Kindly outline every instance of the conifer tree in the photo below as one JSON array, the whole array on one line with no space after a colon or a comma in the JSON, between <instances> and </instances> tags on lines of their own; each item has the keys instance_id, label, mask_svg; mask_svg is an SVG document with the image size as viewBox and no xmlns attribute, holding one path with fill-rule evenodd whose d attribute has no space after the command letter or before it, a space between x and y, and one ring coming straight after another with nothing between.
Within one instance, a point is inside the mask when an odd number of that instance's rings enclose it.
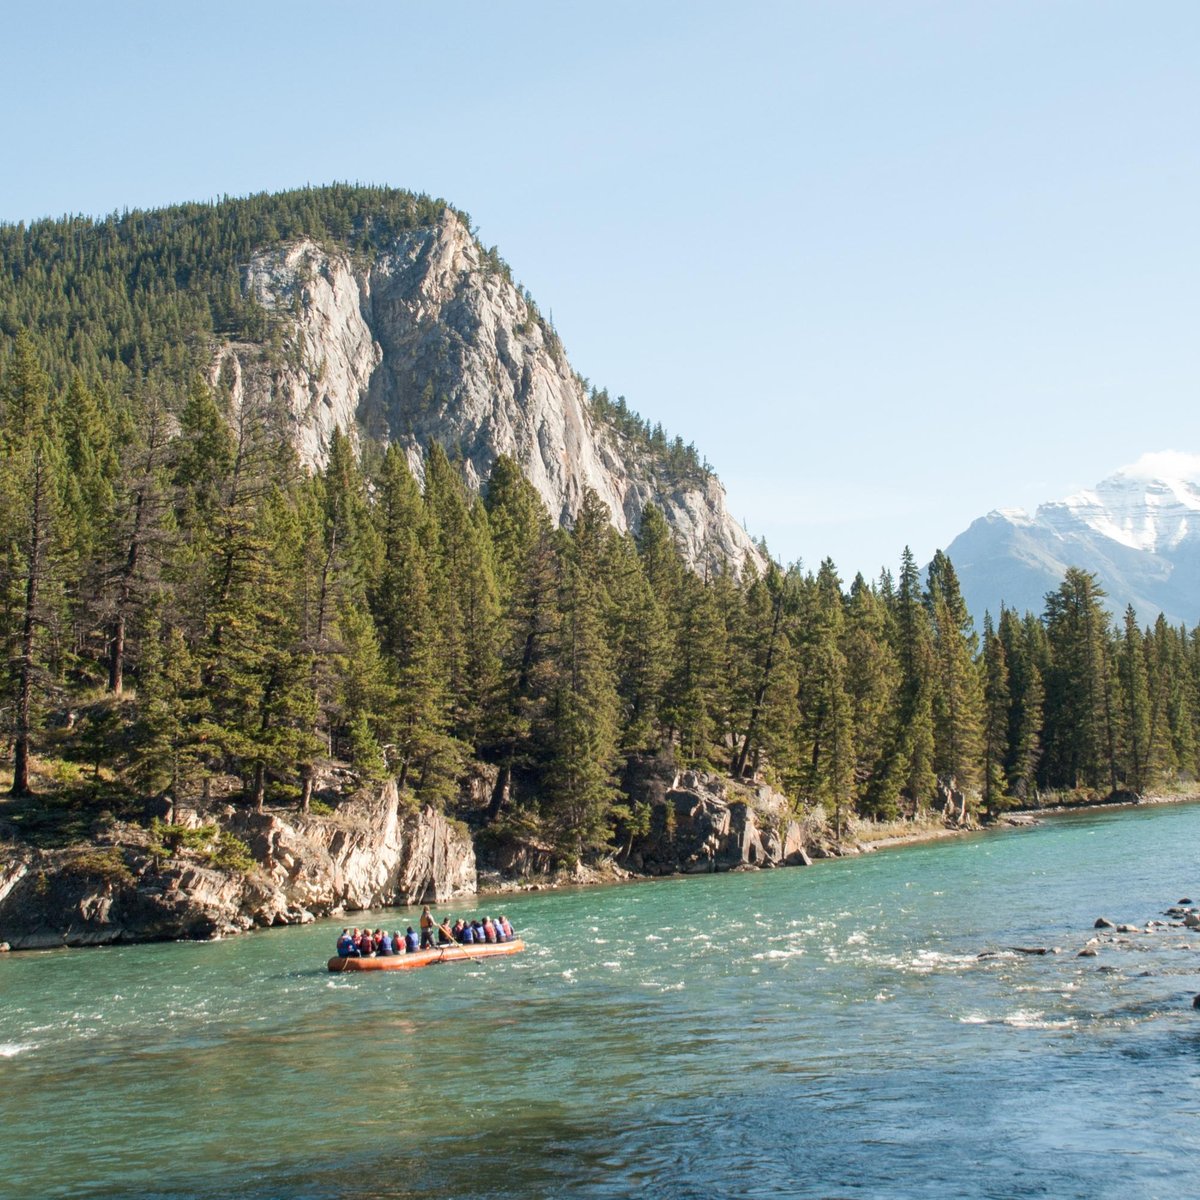
<instances>
[{"instance_id":1,"label":"conifer tree","mask_svg":"<svg viewBox=\"0 0 1200 1200\"><path fill-rule=\"evenodd\" d=\"M845 817L853 806L857 757L854 736L854 712L847 682L847 666L842 647L845 625L844 602L833 561L825 559L815 579L808 580L796 636L798 644L797 711L800 750L799 777L803 793L811 802L825 805L834 815L836 835L840 838Z\"/></svg>"},{"instance_id":2,"label":"conifer tree","mask_svg":"<svg viewBox=\"0 0 1200 1200\"><path fill-rule=\"evenodd\" d=\"M626 536L610 538L603 570L611 603L609 610L609 642L614 651L614 663L621 705L620 726L620 746L626 751L657 750L661 737L659 714L663 690L670 671L670 639L666 615L646 576L633 539Z\"/></svg>"},{"instance_id":3,"label":"conifer tree","mask_svg":"<svg viewBox=\"0 0 1200 1200\"><path fill-rule=\"evenodd\" d=\"M550 693L551 653L557 621L555 548L549 519L541 500L512 459L498 458L487 486L485 500L493 540L500 605L500 673L489 737L498 770L488 810L489 820L496 820L511 794L514 771L531 772L540 758L536 742L545 725L545 707Z\"/></svg>"},{"instance_id":4,"label":"conifer tree","mask_svg":"<svg viewBox=\"0 0 1200 1200\"><path fill-rule=\"evenodd\" d=\"M60 583L72 537L59 520L63 512L60 484L65 475L58 436L53 424L48 381L27 338L18 338L3 378L3 430L0 436L0 505L5 533L4 558L0 574L5 600L6 635L10 646L10 693L12 697L13 796L31 795L30 772L36 701L47 678L48 666L43 630L56 623L55 609L61 605Z\"/></svg>"},{"instance_id":5,"label":"conifer tree","mask_svg":"<svg viewBox=\"0 0 1200 1200\"><path fill-rule=\"evenodd\" d=\"M995 813L1006 791L1005 765L1011 754L1008 738L1011 697L1008 668L1003 641L995 632L990 615L985 613L983 653L983 669L982 762L981 785L983 807L990 815Z\"/></svg>"},{"instance_id":6,"label":"conifer tree","mask_svg":"<svg viewBox=\"0 0 1200 1200\"><path fill-rule=\"evenodd\" d=\"M975 663L976 646L971 619L961 595L955 571L948 557L939 549L930 565L926 601L933 633L934 676L933 689L934 769L950 790L966 793L976 785L980 760L981 734L980 712L982 702L979 676Z\"/></svg>"},{"instance_id":7,"label":"conifer tree","mask_svg":"<svg viewBox=\"0 0 1200 1200\"><path fill-rule=\"evenodd\" d=\"M147 588L158 578L173 523L169 517L170 490L166 472L170 447L167 414L157 391L136 394L130 436L123 452L130 466L115 483L110 525L104 534L102 570L106 586L100 614L107 628L108 690L116 696L123 693L130 625L146 601Z\"/></svg>"},{"instance_id":8,"label":"conifer tree","mask_svg":"<svg viewBox=\"0 0 1200 1200\"><path fill-rule=\"evenodd\" d=\"M1144 791L1149 780L1151 733L1149 699L1144 645L1133 606L1128 605L1125 612L1123 637L1118 657L1118 669L1121 688L1123 773L1127 786L1136 793Z\"/></svg>"},{"instance_id":9,"label":"conifer tree","mask_svg":"<svg viewBox=\"0 0 1200 1200\"><path fill-rule=\"evenodd\" d=\"M1071 567L1059 588L1046 597L1045 625L1050 658L1046 681L1045 739L1047 771L1051 782L1067 787L1116 788L1115 720L1110 663L1109 619L1101 603L1105 595L1092 574Z\"/></svg>"},{"instance_id":10,"label":"conifer tree","mask_svg":"<svg viewBox=\"0 0 1200 1200\"><path fill-rule=\"evenodd\" d=\"M857 800L863 811L877 817L892 816L895 811L876 810L873 802L877 791L876 780L885 769L886 753L900 679L890 626L891 616L883 599L874 592L860 574L852 584L846 611L846 623L842 643L846 664L846 688L851 704L857 760L855 774Z\"/></svg>"},{"instance_id":11,"label":"conifer tree","mask_svg":"<svg viewBox=\"0 0 1200 1200\"><path fill-rule=\"evenodd\" d=\"M545 775L545 815L558 849L569 859L578 859L584 852L603 843L609 832L609 809L616 794L615 777L619 700L605 629L606 596L601 576L605 542L611 534L607 507L589 490L586 494L560 562L558 638L555 650L555 676L549 707L549 754Z\"/></svg>"},{"instance_id":12,"label":"conifer tree","mask_svg":"<svg viewBox=\"0 0 1200 1200\"><path fill-rule=\"evenodd\" d=\"M191 789L199 779L202 743L197 735L197 721L204 708L199 671L190 647L180 629L162 624L159 604L153 604L148 615L138 692L138 719L134 733L131 775L137 785L156 795L167 795L174 806L181 794Z\"/></svg>"},{"instance_id":13,"label":"conifer tree","mask_svg":"<svg viewBox=\"0 0 1200 1200\"><path fill-rule=\"evenodd\" d=\"M769 563L764 578L752 577L743 591L742 625L735 638L741 667L734 685L735 730L737 737L730 771L738 778L757 773L759 757L765 740L763 725L769 723L771 691L783 656L783 617L786 597L785 576L774 563Z\"/></svg>"},{"instance_id":14,"label":"conifer tree","mask_svg":"<svg viewBox=\"0 0 1200 1200\"><path fill-rule=\"evenodd\" d=\"M1008 793L1022 801L1028 800L1036 787L1037 770L1042 756L1041 735L1044 717L1043 669L1048 658L1044 627L1032 613L1020 620L1012 609L1002 609L998 637L1002 643L1009 678L1008 755L1005 765Z\"/></svg>"},{"instance_id":15,"label":"conifer tree","mask_svg":"<svg viewBox=\"0 0 1200 1200\"><path fill-rule=\"evenodd\" d=\"M901 675L897 708L888 755L878 779L873 804L877 810L888 811L895 807L896 797L891 788L898 786L915 808L928 801L935 788L933 692L934 661L932 632L927 611L922 599L919 570L911 551L906 547L903 554L899 581L894 598L896 649Z\"/></svg>"},{"instance_id":16,"label":"conifer tree","mask_svg":"<svg viewBox=\"0 0 1200 1200\"><path fill-rule=\"evenodd\" d=\"M432 444L425 463L425 506L434 540L426 565L430 573L430 598L435 607L441 653L446 661L450 695L455 703L454 734L472 746L484 736L487 706L498 675L498 607L489 532L482 508L468 502L464 484L439 445Z\"/></svg>"},{"instance_id":17,"label":"conifer tree","mask_svg":"<svg viewBox=\"0 0 1200 1200\"><path fill-rule=\"evenodd\" d=\"M464 758L464 746L451 734L455 706L450 673L450 656L444 652L442 614L434 590L441 575L431 564L437 553L437 533L398 445L391 445L384 456L378 487L375 515L381 550L380 574L372 604L380 639L380 649L390 680L390 703L380 726L394 745L399 788L410 788L427 801L440 803L451 796Z\"/></svg>"},{"instance_id":18,"label":"conifer tree","mask_svg":"<svg viewBox=\"0 0 1200 1200\"><path fill-rule=\"evenodd\" d=\"M688 766L709 767L716 756L714 743L719 736L722 682L729 677L725 674L728 642L726 626L722 618L722 597L736 596L734 585L726 575L718 575L707 585L690 572L682 578L678 605L672 615L675 662L662 705L663 721L670 737L676 741L680 758Z\"/></svg>"}]
</instances>

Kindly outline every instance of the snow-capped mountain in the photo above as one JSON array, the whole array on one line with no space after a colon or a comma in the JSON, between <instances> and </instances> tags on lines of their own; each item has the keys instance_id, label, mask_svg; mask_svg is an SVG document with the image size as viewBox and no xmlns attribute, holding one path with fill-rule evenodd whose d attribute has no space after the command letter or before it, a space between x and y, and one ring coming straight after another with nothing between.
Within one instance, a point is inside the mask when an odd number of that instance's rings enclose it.
<instances>
[{"instance_id":1,"label":"snow-capped mountain","mask_svg":"<svg viewBox=\"0 0 1200 1200\"><path fill-rule=\"evenodd\" d=\"M1168 451L1148 454L1090 488L1061 500L1040 505L1034 515L1018 509L998 509L978 519L946 548L957 571L968 606L979 623L986 609L996 616L1001 605L1041 613L1046 593L1058 587L1068 566L1093 571L1107 594L1109 607L1119 615L1132 602L1142 623L1152 622L1161 611L1171 623L1200 624L1200 456Z\"/></svg>"}]
</instances>

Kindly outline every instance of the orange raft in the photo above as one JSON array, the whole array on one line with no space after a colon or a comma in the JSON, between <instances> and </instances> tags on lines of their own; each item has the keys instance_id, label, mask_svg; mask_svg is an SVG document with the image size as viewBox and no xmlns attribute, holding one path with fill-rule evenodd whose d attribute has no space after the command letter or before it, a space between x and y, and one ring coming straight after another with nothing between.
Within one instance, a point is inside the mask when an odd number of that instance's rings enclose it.
<instances>
[{"instance_id":1,"label":"orange raft","mask_svg":"<svg viewBox=\"0 0 1200 1200\"><path fill-rule=\"evenodd\" d=\"M515 954L525 950L525 943L518 938L508 942L465 945L455 944L420 951L368 958L344 957L335 956L328 961L328 972L378 971L412 969L447 962L463 960L477 960L482 958Z\"/></svg>"}]
</instances>

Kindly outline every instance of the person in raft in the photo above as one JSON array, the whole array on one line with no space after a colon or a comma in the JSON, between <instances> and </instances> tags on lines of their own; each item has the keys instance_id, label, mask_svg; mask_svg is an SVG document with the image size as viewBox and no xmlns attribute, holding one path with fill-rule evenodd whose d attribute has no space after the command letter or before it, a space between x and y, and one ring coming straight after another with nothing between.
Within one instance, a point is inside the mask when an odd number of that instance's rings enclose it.
<instances>
[{"instance_id":1,"label":"person in raft","mask_svg":"<svg viewBox=\"0 0 1200 1200\"><path fill-rule=\"evenodd\" d=\"M348 928L344 928L337 942L337 953L339 957L360 957L360 952L353 936Z\"/></svg>"},{"instance_id":2,"label":"person in raft","mask_svg":"<svg viewBox=\"0 0 1200 1200\"><path fill-rule=\"evenodd\" d=\"M420 939L420 949L434 948L433 933L435 922L428 905L424 905L419 923L421 932Z\"/></svg>"},{"instance_id":3,"label":"person in raft","mask_svg":"<svg viewBox=\"0 0 1200 1200\"><path fill-rule=\"evenodd\" d=\"M405 945L407 953L414 953L419 949L418 936L410 925L407 929L405 937Z\"/></svg>"},{"instance_id":4,"label":"person in raft","mask_svg":"<svg viewBox=\"0 0 1200 1200\"><path fill-rule=\"evenodd\" d=\"M438 938L438 945L443 946L453 944L455 940L454 934L447 918L442 920L437 926Z\"/></svg>"}]
</instances>

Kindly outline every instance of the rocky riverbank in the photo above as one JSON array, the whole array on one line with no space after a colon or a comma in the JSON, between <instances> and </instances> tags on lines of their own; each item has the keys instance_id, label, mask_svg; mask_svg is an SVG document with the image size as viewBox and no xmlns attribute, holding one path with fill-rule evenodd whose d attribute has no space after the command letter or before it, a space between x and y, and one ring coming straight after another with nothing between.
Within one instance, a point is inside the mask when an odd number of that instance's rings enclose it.
<instances>
[{"instance_id":1,"label":"rocky riverbank","mask_svg":"<svg viewBox=\"0 0 1200 1200\"><path fill-rule=\"evenodd\" d=\"M833 837L820 810L798 819L787 797L765 785L748 785L700 772L678 772L656 759L632 762L623 783L631 806L643 814L642 828L618 853L569 870L557 869L551 848L528 839L473 836L469 826L428 808L416 812L406 806L393 783L361 791L326 811L302 814L291 808L254 813L229 805L176 809L169 824L110 823L94 830L90 842L43 850L17 841L0 848L0 943L19 949L223 936L255 928L308 922L318 917L395 905L443 902L459 895L636 878L801 865L857 848Z\"/></svg>"},{"instance_id":2,"label":"rocky riverbank","mask_svg":"<svg viewBox=\"0 0 1200 1200\"><path fill-rule=\"evenodd\" d=\"M175 810L170 826L114 823L95 829L90 841L58 849L37 849L16 838L0 846L0 945L22 949L223 936L256 928L308 922L318 917L398 905L442 902L464 895L657 877L809 865L815 860L951 836L979 827L951 810L885 824L847 820L839 830L820 807L798 816L788 797L764 784L750 784L714 774L676 770L662 759L632 759L621 784L629 806L642 817L618 851L568 870L557 866L552 848L527 837L496 838L488 827L449 818L432 808L412 809L390 783L356 793L308 815L290 808L254 813L228 804ZM1015 827L1037 824L1036 812L1001 815L995 823ZM471 819L482 810L468 801L463 815ZM238 848L233 862L220 848L227 843Z\"/></svg>"},{"instance_id":3,"label":"rocky riverbank","mask_svg":"<svg viewBox=\"0 0 1200 1200\"><path fill-rule=\"evenodd\" d=\"M0 940L14 950L186 938L212 938L260 927L310 922L318 916L396 904L442 901L476 890L475 853L467 831L431 808L412 812L402 804L394 783L353 795L330 814L300 814L292 810L257 813L228 808L218 814L181 809L172 825L153 830L119 823L99 832L92 844L48 851L15 845L0 850ZM220 853L222 835L233 840L241 860L232 866Z\"/></svg>"}]
</instances>

